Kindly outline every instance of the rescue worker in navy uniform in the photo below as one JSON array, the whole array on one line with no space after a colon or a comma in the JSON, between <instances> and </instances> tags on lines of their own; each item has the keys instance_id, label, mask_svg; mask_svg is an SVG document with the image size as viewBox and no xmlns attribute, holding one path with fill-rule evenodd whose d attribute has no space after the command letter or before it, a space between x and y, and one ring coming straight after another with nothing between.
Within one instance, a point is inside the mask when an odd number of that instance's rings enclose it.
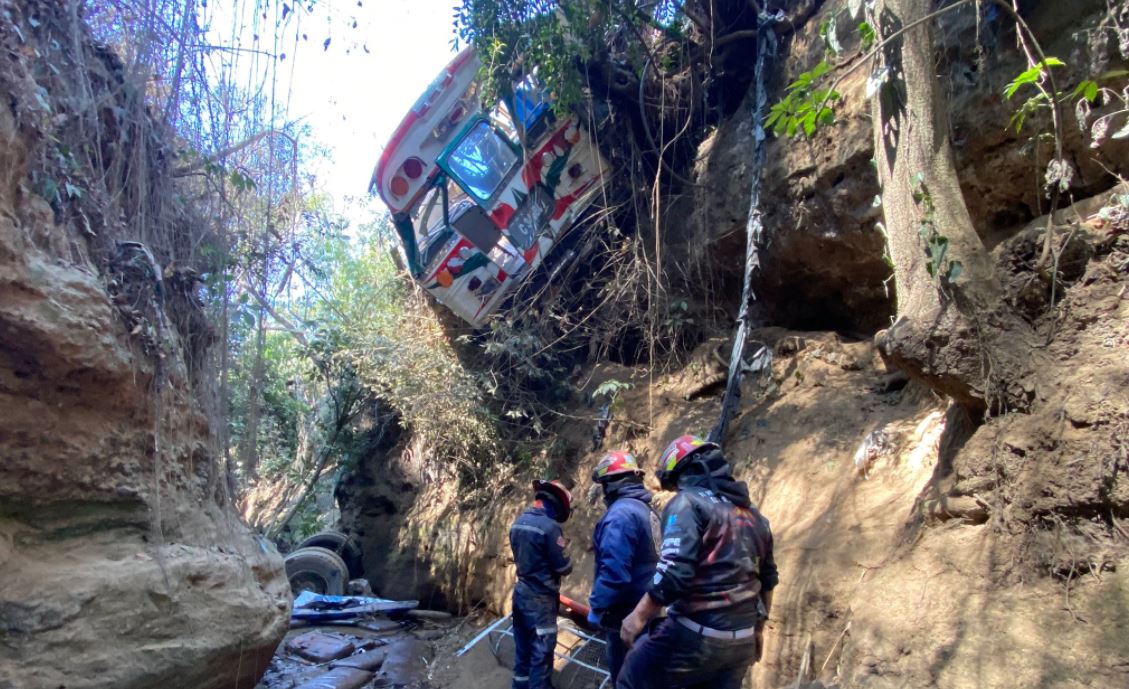
<instances>
[{"instance_id":1,"label":"rescue worker in navy uniform","mask_svg":"<svg viewBox=\"0 0 1129 689\"><path fill-rule=\"evenodd\" d=\"M643 475L633 455L616 450L603 457L594 470L591 479L602 487L607 510L594 529L595 576L589 601L591 610L588 620L604 631L607 644L607 658L613 688L628 649L619 636L621 623L647 591L656 568L657 558L655 541L658 529L657 517L650 507L653 495L643 486Z\"/></svg>"},{"instance_id":2,"label":"rescue worker in navy uniform","mask_svg":"<svg viewBox=\"0 0 1129 689\"><path fill-rule=\"evenodd\" d=\"M648 592L621 625L622 640L631 647L619 678L618 689L739 689L748 666L760 659L763 648L763 627L772 603L772 590L779 582L769 522L751 504L746 485L733 479L730 467L717 445L687 434L672 442L660 458L657 475L664 489L679 491L663 511L663 538L658 567ZM652 622L664 606L668 608L668 618Z\"/></svg>"},{"instance_id":3,"label":"rescue worker in navy uniform","mask_svg":"<svg viewBox=\"0 0 1129 689\"><path fill-rule=\"evenodd\" d=\"M572 564L565 551L566 544L560 525L569 518L571 511L571 493L557 481L535 480L533 484L535 502L517 518L510 529L509 536L518 578L513 594L512 611L515 654L512 689L549 689L557 634L557 618L561 578L571 572Z\"/></svg>"}]
</instances>

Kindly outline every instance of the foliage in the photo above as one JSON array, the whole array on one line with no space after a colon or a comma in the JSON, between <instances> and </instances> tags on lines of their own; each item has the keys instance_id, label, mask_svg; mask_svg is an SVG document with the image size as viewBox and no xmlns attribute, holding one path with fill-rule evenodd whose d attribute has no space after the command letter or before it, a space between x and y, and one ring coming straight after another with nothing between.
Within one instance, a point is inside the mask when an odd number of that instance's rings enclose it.
<instances>
[{"instance_id":1,"label":"foliage","mask_svg":"<svg viewBox=\"0 0 1129 689\"><path fill-rule=\"evenodd\" d=\"M607 409L611 411L618 411L622 405L621 393L634 387L632 383L621 381L615 378L611 378L597 385L591 396L593 400L604 398L606 399Z\"/></svg>"},{"instance_id":2,"label":"foliage","mask_svg":"<svg viewBox=\"0 0 1129 689\"><path fill-rule=\"evenodd\" d=\"M537 77L549 89L556 108L562 112L581 102L588 85L583 69L597 57L606 53L609 45L625 34L640 36L646 33L678 34L677 16L683 3L679 0L664 0L645 4L624 0L572 0L566 3L555 0L462 0L454 9L454 46L472 45L481 59L485 100L511 96L513 77L536 71ZM637 69L642 67L644 45L637 44L632 62Z\"/></svg>"},{"instance_id":3,"label":"foliage","mask_svg":"<svg viewBox=\"0 0 1129 689\"><path fill-rule=\"evenodd\" d=\"M490 412L485 405L475 378L463 367L432 309L427 308L424 296L414 291L397 271L388 253L373 241L353 248L339 244L326 248L332 255L333 272L324 292L325 306L317 318L319 339L332 347L333 357L354 369L361 383L401 414L402 423L437 451L436 462L474 463L489 458L496 449L497 439Z\"/></svg>"},{"instance_id":4,"label":"foliage","mask_svg":"<svg viewBox=\"0 0 1129 689\"><path fill-rule=\"evenodd\" d=\"M1045 61L1030 67L1019 74L1006 86L1004 92L1005 98L1010 99L1025 85L1041 86L1050 68L1055 67L1064 67L1065 63L1054 57L1048 57ZM1027 119L1034 113L1041 109L1050 107L1049 95L1045 88L1039 88L1039 92L1025 101L1012 117L1010 125L1019 133Z\"/></svg>"},{"instance_id":5,"label":"foliage","mask_svg":"<svg viewBox=\"0 0 1129 689\"><path fill-rule=\"evenodd\" d=\"M592 394L593 398L604 396L614 399L622 391L630 389L634 386L630 383L627 383L611 378L598 385Z\"/></svg>"},{"instance_id":6,"label":"foliage","mask_svg":"<svg viewBox=\"0 0 1129 689\"><path fill-rule=\"evenodd\" d=\"M793 138L801 134L810 139L819 124L830 124L834 119L834 113L830 104L840 99L840 94L834 90L816 88L817 82L831 70L831 65L824 59L811 70L803 73L793 82L786 87L784 97L778 102L772 105L764 124L777 136L784 134Z\"/></svg>"},{"instance_id":7,"label":"foliage","mask_svg":"<svg viewBox=\"0 0 1129 689\"><path fill-rule=\"evenodd\" d=\"M1013 79L1005 88L1005 97L1009 99L1022 87L1029 84L1037 84L1042 82L1050 68L1055 67L1064 67L1066 64L1056 57L1047 57L1045 60L1026 69Z\"/></svg>"},{"instance_id":8,"label":"foliage","mask_svg":"<svg viewBox=\"0 0 1129 689\"><path fill-rule=\"evenodd\" d=\"M964 269L960 260L948 259L949 239L938 231L934 220L935 208L933 199L924 182L924 173L918 172L913 176L912 183L914 199L921 209L922 215L918 225L918 236L922 240L927 260L925 267L928 273L938 284L943 291L955 283Z\"/></svg>"},{"instance_id":9,"label":"foliage","mask_svg":"<svg viewBox=\"0 0 1129 689\"><path fill-rule=\"evenodd\" d=\"M1129 137L1129 87L1125 83L1125 78L1129 76L1129 70L1115 69L1106 71L1094 78L1081 81L1070 95L1075 101L1074 111L1080 131L1089 136L1092 148L1099 148L1107 139L1121 139ZM1120 81L1120 90L1111 84Z\"/></svg>"}]
</instances>

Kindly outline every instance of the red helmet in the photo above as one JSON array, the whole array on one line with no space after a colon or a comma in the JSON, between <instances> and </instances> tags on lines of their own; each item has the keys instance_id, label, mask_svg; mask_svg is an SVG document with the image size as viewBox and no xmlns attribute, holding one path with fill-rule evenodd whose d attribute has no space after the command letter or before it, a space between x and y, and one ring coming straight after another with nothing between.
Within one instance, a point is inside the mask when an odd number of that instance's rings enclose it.
<instances>
[{"instance_id":1,"label":"red helmet","mask_svg":"<svg viewBox=\"0 0 1129 689\"><path fill-rule=\"evenodd\" d=\"M710 449L719 449L719 445L694 435L684 435L677 438L670 443L660 457L656 474L663 488L668 490L676 486L676 477L688 464L687 459L699 452Z\"/></svg>"},{"instance_id":2,"label":"red helmet","mask_svg":"<svg viewBox=\"0 0 1129 689\"><path fill-rule=\"evenodd\" d=\"M593 482L602 483L627 474L642 476L643 472L639 467L633 454L622 451L613 451L603 457L593 470L592 477Z\"/></svg>"},{"instance_id":3,"label":"red helmet","mask_svg":"<svg viewBox=\"0 0 1129 689\"><path fill-rule=\"evenodd\" d=\"M567 488L559 481L533 480L532 487L536 498L543 501L548 500L560 509L554 510L553 518L560 523L566 522L571 513L572 497Z\"/></svg>"}]
</instances>

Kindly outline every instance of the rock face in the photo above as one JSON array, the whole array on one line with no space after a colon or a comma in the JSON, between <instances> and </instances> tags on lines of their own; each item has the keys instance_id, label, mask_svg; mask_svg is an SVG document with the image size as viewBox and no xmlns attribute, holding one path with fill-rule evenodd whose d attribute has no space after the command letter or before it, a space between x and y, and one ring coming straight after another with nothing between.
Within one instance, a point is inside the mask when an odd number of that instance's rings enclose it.
<instances>
[{"instance_id":1,"label":"rock face","mask_svg":"<svg viewBox=\"0 0 1129 689\"><path fill-rule=\"evenodd\" d=\"M888 325L893 312L891 272L883 257L885 240L879 227L881 192L874 167L870 103L864 91L869 69L863 65L836 85L841 95L834 125L818 129L811 140L769 136L762 195L765 231L762 270L756 286L765 321L802 329L834 329L867 333ZM1045 168L1053 148L1034 139L1051 127L1045 118L1030 119L1019 134L1008 123L1029 94L1021 91L1011 102L1002 96L1005 86L1026 68L1025 60L1017 45L1013 26L998 16L978 21L971 5L944 17L937 36L938 78L949 85L953 145L965 200L978 232L989 248L1046 211L1049 202L1040 191ZM731 258L743 254L752 151L751 112L753 94L749 94L739 110L703 142L694 174L693 208L686 226L690 237L708 247L711 270L730 274L729 291L740 290L740 265ZM1111 54L1091 51L1085 33L1097 26L1106 12L1106 2L1087 0L1073 3L1033 3L1026 18L1048 55L1060 56L1069 66L1056 70L1059 88L1068 92L1080 81L1103 72ZM1109 140L1097 151L1090 150L1074 118L1072 100L1066 107L1064 154L1078 171L1072 193L1083 199L1113 185L1112 171L1124 175L1129 144ZM770 89L769 104L779 100L783 87L826 56L816 26L843 8L841 4L826 2L806 24L788 33L770 67L778 80ZM839 28L846 49L843 68L857 51L855 32Z\"/></svg>"},{"instance_id":2,"label":"rock face","mask_svg":"<svg viewBox=\"0 0 1129 689\"><path fill-rule=\"evenodd\" d=\"M208 393L207 381L189 370L178 319L175 303L148 305L162 323L151 352L125 323L109 292L106 263L92 257L89 225L83 231L31 190L42 138L21 117L11 71L0 80L7 92L0 108L0 373L0 651L0 687L16 689L48 687L252 688L287 626L290 597L281 559L273 547L252 534L230 507L203 403ZM100 242L117 239L104 227Z\"/></svg>"},{"instance_id":3,"label":"rock face","mask_svg":"<svg viewBox=\"0 0 1129 689\"><path fill-rule=\"evenodd\" d=\"M883 238L864 70L845 80L836 124L809 142L773 139L764 176L766 241L757 289L764 320L807 332L761 327L750 336L776 352L769 377L748 379L724 449L734 468L773 525L781 579L768 625L766 654L751 672L753 686L789 686L813 675L851 687L1039 688L1125 685L1129 658L1129 415L1123 391L1129 383L1129 241L1123 219L1095 234L1070 222L1090 217L1098 206L1066 208L1057 224L1063 248L1055 300L1031 270L1045 222L1022 228L1046 209L1040 185L1048 149L1026 141L1047 125L1033 121L1020 135L1006 127L1016 106L999 95L1025 65L1008 22L986 14L978 25L971 3L944 20L938 46L938 77L951 85L952 131L964 197L982 240L993 251L1011 303L1043 334L1053 387L1034 389L1031 412L996 415L979 425L923 389L892 376L865 335L886 324L894 306L884 288ZM407 437L386 453L365 460L340 492L344 526L365 543L368 574L379 591L427 590L435 601L505 610L514 576L505 531L528 497L523 487L535 476L559 477L579 502L564 530L575 567L563 590L581 600L591 582L590 534L604 507L579 500L601 451L589 450L592 411L578 404L564 415L542 464L491 467L479 493L428 478L406 459L426 454ZM700 259L689 272L721 282L717 298L737 298L748 198L751 137L747 104L704 142L693 177L697 184L667 220L667 266ZM714 341L706 341L683 372L619 369L612 377L635 385L624 393L601 450L628 448L649 471L665 444L676 435L709 429L717 419L719 395L710 393ZM1023 10L1046 51L1071 65L1056 74L1067 93L1092 69L1083 37L1107 5L1086 0L1074 3L1027 3ZM1064 149L1078 173L1075 190L1081 198L1113 185L1101 165L1123 172L1125 148L1102 147L1095 162L1071 120ZM780 48L781 86L817 63L824 51L814 26L844 4L823 2L814 17ZM591 390L605 373L585 370L576 383Z\"/></svg>"}]
</instances>

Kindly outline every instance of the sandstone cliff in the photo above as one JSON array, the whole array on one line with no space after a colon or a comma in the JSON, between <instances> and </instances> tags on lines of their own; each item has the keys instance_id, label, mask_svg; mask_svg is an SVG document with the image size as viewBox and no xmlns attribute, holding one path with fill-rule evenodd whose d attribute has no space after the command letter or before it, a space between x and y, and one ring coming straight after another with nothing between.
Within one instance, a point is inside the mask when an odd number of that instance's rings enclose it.
<instances>
[{"instance_id":1,"label":"sandstone cliff","mask_svg":"<svg viewBox=\"0 0 1129 689\"><path fill-rule=\"evenodd\" d=\"M94 45L61 3L5 3L0 28L0 249L0 687L228 688L253 686L286 628L291 596L277 551L241 524L230 503L207 408L213 383L204 372L212 340L183 269L192 263L186 248L200 239L191 216L177 210L168 168L167 136L149 120L136 92L123 83L111 53Z\"/></svg>"}]
</instances>

